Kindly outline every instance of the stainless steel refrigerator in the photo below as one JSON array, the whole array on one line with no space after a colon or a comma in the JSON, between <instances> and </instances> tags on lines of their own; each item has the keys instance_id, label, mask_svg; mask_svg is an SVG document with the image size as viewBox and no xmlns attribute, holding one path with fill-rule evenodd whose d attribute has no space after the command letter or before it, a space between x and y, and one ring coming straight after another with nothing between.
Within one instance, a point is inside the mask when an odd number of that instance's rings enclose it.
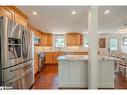
<instances>
[{"instance_id":1,"label":"stainless steel refrigerator","mask_svg":"<svg viewBox=\"0 0 127 95\"><path fill-rule=\"evenodd\" d=\"M5 89L11 89L9 88L16 89L27 89L31 87L34 81L34 46L33 37L33 33L25 27L13 21L8 19L5 17L1 16L0 19L0 55L1 53L0 60L0 87L2 87Z\"/></svg>"}]
</instances>

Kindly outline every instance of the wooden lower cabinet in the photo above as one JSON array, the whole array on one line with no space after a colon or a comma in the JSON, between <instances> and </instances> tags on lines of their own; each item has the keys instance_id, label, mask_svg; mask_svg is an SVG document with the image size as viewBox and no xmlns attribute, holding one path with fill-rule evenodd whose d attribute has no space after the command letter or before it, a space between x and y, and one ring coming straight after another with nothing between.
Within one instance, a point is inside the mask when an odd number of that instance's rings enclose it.
<instances>
[{"instance_id":1,"label":"wooden lower cabinet","mask_svg":"<svg viewBox=\"0 0 127 95\"><path fill-rule=\"evenodd\" d=\"M47 52L46 55L46 64L57 64L58 62L57 58L59 58L57 57L65 54L62 52Z\"/></svg>"},{"instance_id":2,"label":"wooden lower cabinet","mask_svg":"<svg viewBox=\"0 0 127 95\"><path fill-rule=\"evenodd\" d=\"M76 55L88 55L88 52L74 52L71 54Z\"/></svg>"},{"instance_id":3,"label":"wooden lower cabinet","mask_svg":"<svg viewBox=\"0 0 127 95\"><path fill-rule=\"evenodd\" d=\"M44 64L48 64L51 63L51 58L50 54L51 56L50 52L46 52L46 63Z\"/></svg>"},{"instance_id":4,"label":"wooden lower cabinet","mask_svg":"<svg viewBox=\"0 0 127 95\"><path fill-rule=\"evenodd\" d=\"M34 54L34 73L35 75L38 71L38 54Z\"/></svg>"},{"instance_id":5,"label":"wooden lower cabinet","mask_svg":"<svg viewBox=\"0 0 127 95\"><path fill-rule=\"evenodd\" d=\"M61 56L65 54L64 52L47 52L46 55L46 64L58 64L58 59L57 61L58 56ZM77 55L88 55L88 52L73 52L70 54Z\"/></svg>"}]
</instances>

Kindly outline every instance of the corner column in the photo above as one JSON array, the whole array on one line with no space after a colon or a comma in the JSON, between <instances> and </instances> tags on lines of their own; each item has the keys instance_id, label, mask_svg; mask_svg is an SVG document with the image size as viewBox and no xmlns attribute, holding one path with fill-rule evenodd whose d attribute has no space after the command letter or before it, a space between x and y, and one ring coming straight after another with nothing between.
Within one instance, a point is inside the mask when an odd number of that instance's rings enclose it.
<instances>
[{"instance_id":1,"label":"corner column","mask_svg":"<svg viewBox=\"0 0 127 95\"><path fill-rule=\"evenodd\" d=\"M97 38L97 34L98 28L97 29L98 25L98 8L96 6L92 6L88 12L88 34L89 42L89 46L88 53L89 51L88 57L89 55L88 64L88 88L91 89L97 89L98 87L98 62L97 58L98 46L97 42L98 42Z\"/></svg>"}]
</instances>

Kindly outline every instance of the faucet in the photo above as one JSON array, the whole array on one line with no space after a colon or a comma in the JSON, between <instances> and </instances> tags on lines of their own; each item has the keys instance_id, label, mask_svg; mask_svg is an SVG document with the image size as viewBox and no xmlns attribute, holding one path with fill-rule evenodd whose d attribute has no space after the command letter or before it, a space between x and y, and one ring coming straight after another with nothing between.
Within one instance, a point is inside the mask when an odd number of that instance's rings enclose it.
<instances>
[{"instance_id":1,"label":"faucet","mask_svg":"<svg viewBox=\"0 0 127 95\"><path fill-rule=\"evenodd\" d=\"M61 49L62 48L58 47L58 51L61 51Z\"/></svg>"}]
</instances>

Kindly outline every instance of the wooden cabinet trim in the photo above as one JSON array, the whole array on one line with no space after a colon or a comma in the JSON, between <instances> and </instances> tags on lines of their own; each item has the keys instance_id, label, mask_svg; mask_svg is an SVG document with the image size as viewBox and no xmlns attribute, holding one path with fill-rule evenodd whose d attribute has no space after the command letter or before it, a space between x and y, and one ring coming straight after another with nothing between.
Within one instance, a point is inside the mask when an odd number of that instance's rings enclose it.
<instances>
[{"instance_id":1,"label":"wooden cabinet trim","mask_svg":"<svg viewBox=\"0 0 127 95\"><path fill-rule=\"evenodd\" d=\"M2 15L8 18L14 20L12 21L16 21L16 22L25 26L27 26L27 21L28 17L20 10L16 7L14 6L0 6L1 9L5 9L4 10L0 12ZM9 15L10 12L10 17ZM3 12L3 13L2 14L2 12Z\"/></svg>"},{"instance_id":2,"label":"wooden cabinet trim","mask_svg":"<svg viewBox=\"0 0 127 95\"><path fill-rule=\"evenodd\" d=\"M5 16L5 14L8 19L12 19L13 21L14 17L14 12L5 7L0 6L1 11L0 12L1 16ZM9 15L10 12L10 17ZM2 11L3 9L3 13ZM8 14L8 15L7 16L7 14Z\"/></svg>"},{"instance_id":3,"label":"wooden cabinet trim","mask_svg":"<svg viewBox=\"0 0 127 95\"><path fill-rule=\"evenodd\" d=\"M25 19L28 19L28 16L26 15L20 10L15 6L4 6L7 8L13 10L11 11L15 11L13 12L19 14Z\"/></svg>"}]
</instances>

